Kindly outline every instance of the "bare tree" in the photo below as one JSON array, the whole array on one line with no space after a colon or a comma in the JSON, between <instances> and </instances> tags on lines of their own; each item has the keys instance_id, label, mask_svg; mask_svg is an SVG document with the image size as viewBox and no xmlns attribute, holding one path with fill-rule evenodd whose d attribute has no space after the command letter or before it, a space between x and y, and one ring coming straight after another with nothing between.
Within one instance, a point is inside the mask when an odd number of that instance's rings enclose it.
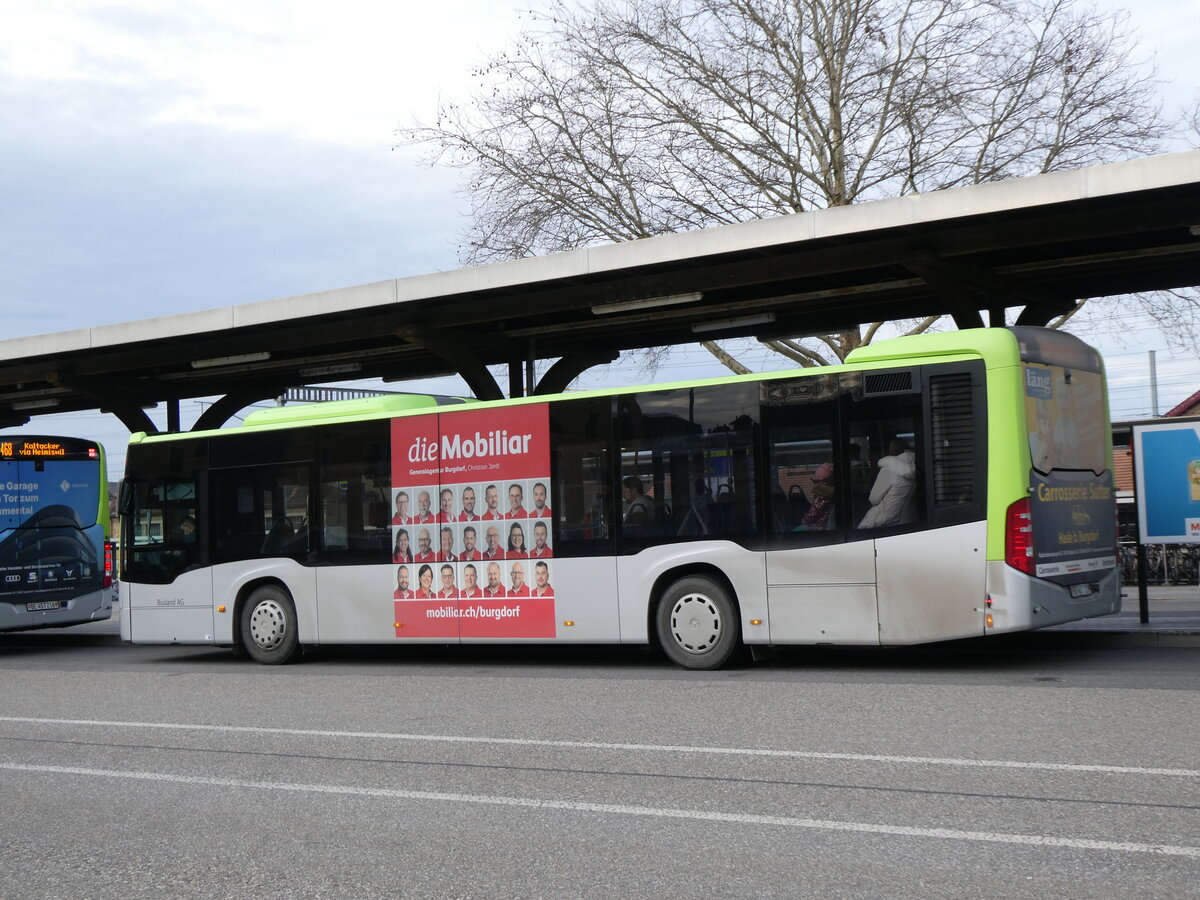
<instances>
[{"instance_id":1,"label":"bare tree","mask_svg":"<svg viewBox=\"0 0 1200 900\"><path fill-rule=\"evenodd\" d=\"M435 123L401 131L401 141L430 148L430 160L462 168L472 213L461 260L474 264L1086 165L1153 152L1166 129L1157 102L1154 72L1134 58L1135 42L1125 13L1099 10L1081 0L588 0L554 0L548 8L530 13L531 23L513 47L478 69L479 87L467 100L442 104ZM872 339L878 325L816 341L775 341L769 346L803 365L823 364ZM905 329L928 329L935 319Z\"/></svg>"}]
</instances>

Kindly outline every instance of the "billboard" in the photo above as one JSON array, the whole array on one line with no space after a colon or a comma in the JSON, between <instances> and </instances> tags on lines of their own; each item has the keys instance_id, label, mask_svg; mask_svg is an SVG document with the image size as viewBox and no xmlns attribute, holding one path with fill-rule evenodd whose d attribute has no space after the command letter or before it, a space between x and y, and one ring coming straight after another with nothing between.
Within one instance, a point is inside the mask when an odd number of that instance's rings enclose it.
<instances>
[{"instance_id":1,"label":"billboard","mask_svg":"<svg viewBox=\"0 0 1200 900\"><path fill-rule=\"evenodd\" d=\"M401 418L392 421L393 584L394 622L396 638L554 638L556 633L553 567L552 513L547 504L550 494L549 412L545 403Z\"/></svg>"},{"instance_id":2,"label":"billboard","mask_svg":"<svg viewBox=\"0 0 1200 900\"><path fill-rule=\"evenodd\" d=\"M1200 543L1200 421L1182 421L1133 427L1135 473L1138 502L1139 527L1142 543Z\"/></svg>"},{"instance_id":3,"label":"billboard","mask_svg":"<svg viewBox=\"0 0 1200 900\"><path fill-rule=\"evenodd\" d=\"M1088 579L1093 573L1107 571L1116 565L1116 538L1113 479L1109 470L1098 476L1090 472L1055 472L1044 476L1034 471L1031 476L1031 512L1033 524L1035 572L1038 577L1052 578L1063 583Z\"/></svg>"}]
</instances>

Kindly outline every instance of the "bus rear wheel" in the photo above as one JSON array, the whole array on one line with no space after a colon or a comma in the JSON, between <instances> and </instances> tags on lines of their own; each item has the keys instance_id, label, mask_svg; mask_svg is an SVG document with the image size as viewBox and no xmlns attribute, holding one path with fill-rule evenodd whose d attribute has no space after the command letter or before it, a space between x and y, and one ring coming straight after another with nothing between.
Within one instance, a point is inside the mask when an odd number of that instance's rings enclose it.
<instances>
[{"instance_id":1,"label":"bus rear wheel","mask_svg":"<svg viewBox=\"0 0 1200 900\"><path fill-rule=\"evenodd\" d=\"M294 655L299 645L296 613L294 605L286 590L276 585L265 585L254 590L243 606L240 618L240 629L243 647L252 659L263 664L282 664L288 662Z\"/></svg>"},{"instance_id":2,"label":"bus rear wheel","mask_svg":"<svg viewBox=\"0 0 1200 900\"><path fill-rule=\"evenodd\" d=\"M661 646L672 661L686 668L703 670L719 668L727 663L736 651L739 641L739 623L736 607L727 590L713 579L703 576L690 576L674 582L663 594L659 602L657 614L657 630Z\"/></svg>"}]
</instances>

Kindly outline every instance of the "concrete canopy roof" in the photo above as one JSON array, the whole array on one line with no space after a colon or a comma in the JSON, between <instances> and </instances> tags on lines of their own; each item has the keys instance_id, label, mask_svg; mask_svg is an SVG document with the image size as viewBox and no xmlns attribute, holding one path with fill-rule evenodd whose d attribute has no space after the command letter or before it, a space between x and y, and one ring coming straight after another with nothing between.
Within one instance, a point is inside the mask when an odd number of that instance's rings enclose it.
<instances>
[{"instance_id":1,"label":"concrete canopy roof","mask_svg":"<svg viewBox=\"0 0 1200 900\"><path fill-rule=\"evenodd\" d=\"M224 416L290 386L362 377L401 380L459 371L481 398L500 391L485 366L563 357L536 388L540 393L561 390L578 372L628 349L745 335L776 337L832 332L866 322L941 314L953 315L960 327L983 324L981 309L998 321L1003 309L1022 307L1021 322L1038 325L1084 298L1200 284L1200 150L731 225L514 261L134 322L0 341L0 424L20 423L39 413L102 408L117 412L132 428L147 420L140 407L192 397L228 395Z\"/></svg>"}]
</instances>

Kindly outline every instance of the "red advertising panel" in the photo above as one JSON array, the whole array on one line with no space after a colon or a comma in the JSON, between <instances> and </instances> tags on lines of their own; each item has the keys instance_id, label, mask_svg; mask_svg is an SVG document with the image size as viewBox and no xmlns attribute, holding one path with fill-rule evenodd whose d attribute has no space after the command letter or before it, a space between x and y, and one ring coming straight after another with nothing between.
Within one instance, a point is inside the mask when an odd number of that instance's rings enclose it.
<instances>
[{"instance_id":1,"label":"red advertising panel","mask_svg":"<svg viewBox=\"0 0 1200 900\"><path fill-rule=\"evenodd\" d=\"M466 410L399 419L392 422L393 563L397 566L394 596L396 637L543 638L557 634L550 566L552 558L552 510L548 507L550 463L548 413L545 403L486 410Z\"/></svg>"}]
</instances>

